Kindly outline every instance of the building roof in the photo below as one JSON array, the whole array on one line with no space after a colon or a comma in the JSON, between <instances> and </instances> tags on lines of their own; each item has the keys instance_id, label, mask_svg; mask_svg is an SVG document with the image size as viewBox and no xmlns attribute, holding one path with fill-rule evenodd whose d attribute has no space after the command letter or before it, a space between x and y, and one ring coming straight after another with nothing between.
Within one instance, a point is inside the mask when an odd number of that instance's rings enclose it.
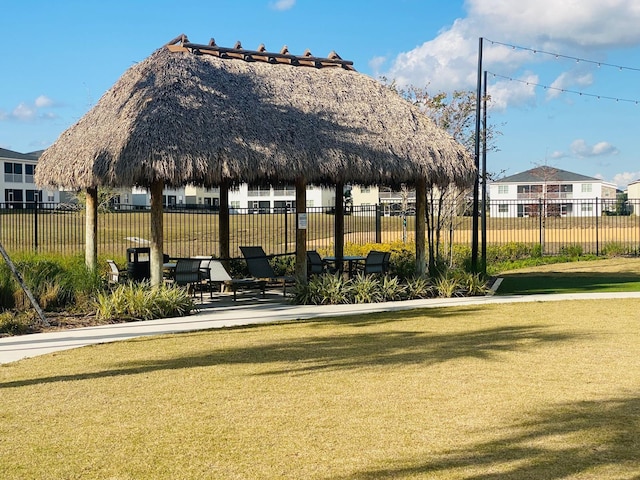
<instances>
[{"instance_id":1,"label":"building roof","mask_svg":"<svg viewBox=\"0 0 640 480\"><path fill-rule=\"evenodd\" d=\"M34 152L25 154L2 148L0 148L0 158L6 159L25 160L29 160L33 161L38 159L39 155Z\"/></svg>"},{"instance_id":2,"label":"building roof","mask_svg":"<svg viewBox=\"0 0 640 480\"><path fill-rule=\"evenodd\" d=\"M541 166L500 179L493 183L534 183L557 182L582 182L586 181L593 182L603 182L603 180L587 176L548 166Z\"/></svg>"}]
</instances>

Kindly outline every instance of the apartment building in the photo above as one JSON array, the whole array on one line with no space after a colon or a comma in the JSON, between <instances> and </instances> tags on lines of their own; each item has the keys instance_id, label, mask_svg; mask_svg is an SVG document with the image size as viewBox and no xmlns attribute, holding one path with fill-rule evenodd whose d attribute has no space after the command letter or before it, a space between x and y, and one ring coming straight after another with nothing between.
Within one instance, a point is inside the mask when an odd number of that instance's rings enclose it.
<instances>
[{"instance_id":1,"label":"apartment building","mask_svg":"<svg viewBox=\"0 0 640 480\"><path fill-rule=\"evenodd\" d=\"M489 186L490 208L490 216L494 218L506 217L555 216L585 217L600 216L603 211L615 209L616 195L616 184L599 179L547 166L541 166L495 181Z\"/></svg>"},{"instance_id":2,"label":"apartment building","mask_svg":"<svg viewBox=\"0 0 640 480\"><path fill-rule=\"evenodd\" d=\"M43 203L57 203L59 200L59 192L56 190L41 190L36 187L34 180L34 176L37 164L41 151L28 153L25 154L6 149L0 148L0 162L3 164L4 174L0 179L0 189L1 193L0 202L0 207L5 208L24 208L25 205L32 204L37 201Z\"/></svg>"}]
</instances>

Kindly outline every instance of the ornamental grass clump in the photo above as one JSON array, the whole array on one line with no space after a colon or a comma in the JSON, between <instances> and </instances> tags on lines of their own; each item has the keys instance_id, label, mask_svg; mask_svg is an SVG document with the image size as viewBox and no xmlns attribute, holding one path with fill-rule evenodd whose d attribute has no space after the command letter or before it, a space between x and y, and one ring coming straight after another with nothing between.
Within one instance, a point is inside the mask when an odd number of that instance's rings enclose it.
<instances>
[{"instance_id":1,"label":"ornamental grass clump","mask_svg":"<svg viewBox=\"0 0 640 480\"><path fill-rule=\"evenodd\" d=\"M486 281L481 274L477 273L475 274L467 272L458 272L454 275L460 283L461 288L466 289L465 295L476 296L486 295L489 289Z\"/></svg>"},{"instance_id":2,"label":"ornamental grass clump","mask_svg":"<svg viewBox=\"0 0 640 480\"><path fill-rule=\"evenodd\" d=\"M377 275L365 275L360 273L350 282L351 286L350 291L352 298L352 303L376 303L382 301L384 297L382 289L382 283L380 279Z\"/></svg>"},{"instance_id":3,"label":"ornamental grass clump","mask_svg":"<svg viewBox=\"0 0 640 480\"><path fill-rule=\"evenodd\" d=\"M312 304L316 305L329 304L343 304L350 303L352 283L348 280L345 280L340 273L328 274L313 276L306 285L298 283L294 295L294 302L301 304Z\"/></svg>"},{"instance_id":4,"label":"ornamental grass clump","mask_svg":"<svg viewBox=\"0 0 640 480\"><path fill-rule=\"evenodd\" d=\"M97 317L104 320L148 320L159 318L181 316L190 314L196 308L193 300L185 289L177 286L160 286L152 288L149 283L130 283L118 285L113 291L98 293L96 303Z\"/></svg>"},{"instance_id":5,"label":"ornamental grass clump","mask_svg":"<svg viewBox=\"0 0 640 480\"><path fill-rule=\"evenodd\" d=\"M406 285L402 284L397 276L384 276L381 280L380 285L380 289L382 301L395 301L405 299L407 291Z\"/></svg>"},{"instance_id":6,"label":"ornamental grass clump","mask_svg":"<svg viewBox=\"0 0 640 480\"><path fill-rule=\"evenodd\" d=\"M460 281L460 280L453 275L443 275L435 280L434 287L438 297L448 298L462 296L464 295L464 290Z\"/></svg>"}]
</instances>

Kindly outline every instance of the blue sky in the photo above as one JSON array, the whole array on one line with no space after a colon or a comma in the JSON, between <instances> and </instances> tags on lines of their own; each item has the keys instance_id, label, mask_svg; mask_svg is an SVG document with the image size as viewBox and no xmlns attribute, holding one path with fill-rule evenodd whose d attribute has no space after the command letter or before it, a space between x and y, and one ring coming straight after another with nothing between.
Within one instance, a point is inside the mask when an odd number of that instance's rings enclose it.
<instances>
[{"instance_id":1,"label":"blue sky","mask_svg":"<svg viewBox=\"0 0 640 480\"><path fill-rule=\"evenodd\" d=\"M502 132L496 144L499 151L487 153L488 171L510 175L543 164L615 182L620 188L640 177L637 142L640 111L640 0L217 0L182 2L159 0L24 0L3 5L3 49L0 82L0 146L23 153L48 147L67 128L81 118L125 70L183 32L194 43L207 43L212 36L220 46L233 46L238 39L246 49L264 43L269 51L278 51L286 43L291 53L302 54L308 47L314 55L323 56L334 50L345 59L354 60L357 71L376 78L383 75L404 85L427 86L431 94L454 89L476 90L478 39L483 36L483 70L489 71L488 92L493 100L488 120Z\"/></svg>"}]
</instances>

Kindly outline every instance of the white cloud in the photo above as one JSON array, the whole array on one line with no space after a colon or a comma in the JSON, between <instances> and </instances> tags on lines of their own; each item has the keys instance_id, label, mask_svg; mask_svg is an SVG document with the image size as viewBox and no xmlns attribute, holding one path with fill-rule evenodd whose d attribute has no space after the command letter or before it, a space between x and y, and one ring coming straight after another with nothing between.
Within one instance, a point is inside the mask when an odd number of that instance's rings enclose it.
<instances>
[{"instance_id":1,"label":"white cloud","mask_svg":"<svg viewBox=\"0 0 640 480\"><path fill-rule=\"evenodd\" d=\"M635 172L624 172L617 174L613 177L613 181L618 187L623 189L627 187L629 183L630 183L640 178L640 170Z\"/></svg>"},{"instance_id":2,"label":"white cloud","mask_svg":"<svg viewBox=\"0 0 640 480\"><path fill-rule=\"evenodd\" d=\"M32 120L36 117L37 113L35 108L24 103L21 103L12 111L11 116L19 120L26 121Z\"/></svg>"},{"instance_id":3,"label":"white cloud","mask_svg":"<svg viewBox=\"0 0 640 480\"><path fill-rule=\"evenodd\" d=\"M555 151L551 153L550 158L555 160L556 159L566 158L568 156L565 152L559 151Z\"/></svg>"},{"instance_id":4,"label":"white cloud","mask_svg":"<svg viewBox=\"0 0 640 480\"><path fill-rule=\"evenodd\" d=\"M40 119L49 120L57 118L56 114L48 110L57 106L56 102L44 95L40 95L32 102L21 102L9 113L0 110L0 121L7 121L14 120L27 122Z\"/></svg>"},{"instance_id":5,"label":"white cloud","mask_svg":"<svg viewBox=\"0 0 640 480\"><path fill-rule=\"evenodd\" d=\"M588 145L584 139L578 139L571 143L571 150L573 154L579 157L591 157L613 155L619 153L618 149L614 146L607 142L599 142L592 146Z\"/></svg>"},{"instance_id":6,"label":"white cloud","mask_svg":"<svg viewBox=\"0 0 640 480\"><path fill-rule=\"evenodd\" d=\"M296 0L276 0L278 1L270 2L270 5L269 3L270 8L281 11L289 10L295 6Z\"/></svg>"},{"instance_id":7,"label":"white cloud","mask_svg":"<svg viewBox=\"0 0 640 480\"><path fill-rule=\"evenodd\" d=\"M640 17L640 6L636 0L574 0L557 2L557 0L520 0L516 2L509 0L468 0L466 4L468 8L468 18L486 27L484 32L490 32L499 41L499 36L510 39L525 39L541 48L549 46L573 46L581 48L607 48L634 45L640 42L640 31L637 27Z\"/></svg>"},{"instance_id":8,"label":"white cloud","mask_svg":"<svg viewBox=\"0 0 640 480\"><path fill-rule=\"evenodd\" d=\"M48 97L44 95L39 95L41 96L37 97L34 103L36 107L41 108L51 107L54 106L54 102Z\"/></svg>"},{"instance_id":9,"label":"white cloud","mask_svg":"<svg viewBox=\"0 0 640 480\"><path fill-rule=\"evenodd\" d=\"M495 83L491 82L490 87L487 89L487 93L490 98L490 109L496 111L504 111L510 105L533 105L535 98L535 85L539 80L537 76L532 74L528 74L513 81L505 80L500 80Z\"/></svg>"},{"instance_id":10,"label":"white cloud","mask_svg":"<svg viewBox=\"0 0 640 480\"><path fill-rule=\"evenodd\" d=\"M373 58L367 63L373 72L373 77L376 78L380 75L380 71L382 67L387 60L387 58L383 56L377 56Z\"/></svg>"},{"instance_id":11,"label":"white cloud","mask_svg":"<svg viewBox=\"0 0 640 480\"><path fill-rule=\"evenodd\" d=\"M401 85L430 86L431 91L451 91L455 89L475 89L477 82L478 39L483 36L483 69L508 76L517 75L523 65L555 60L555 57L542 55L493 43L490 40L587 58L602 57L604 49L640 44L640 3L636 0L569 0L560 2L553 0L466 0L467 13L465 18L458 19L436 37L409 51L398 54L387 71L381 74ZM571 71L558 76L555 83L564 87L588 85L594 81L587 72ZM509 95L521 103L524 88ZM501 101L508 100L506 92L499 92ZM509 88L516 88L513 81Z\"/></svg>"},{"instance_id":12,"label":"white cloud","mask_svg":"<svg viewBox=\"0 0 640 480\"><path fill-rule=\"evenodd\" d=\"M551 88L547 90L546 98L549 100L557 97L561 95L563 90L577 89L580 90L593 84L593 77L592 73L581 73L573 71L568 71L560 74L550 85Z\"/></svg>"}]
</instances>

